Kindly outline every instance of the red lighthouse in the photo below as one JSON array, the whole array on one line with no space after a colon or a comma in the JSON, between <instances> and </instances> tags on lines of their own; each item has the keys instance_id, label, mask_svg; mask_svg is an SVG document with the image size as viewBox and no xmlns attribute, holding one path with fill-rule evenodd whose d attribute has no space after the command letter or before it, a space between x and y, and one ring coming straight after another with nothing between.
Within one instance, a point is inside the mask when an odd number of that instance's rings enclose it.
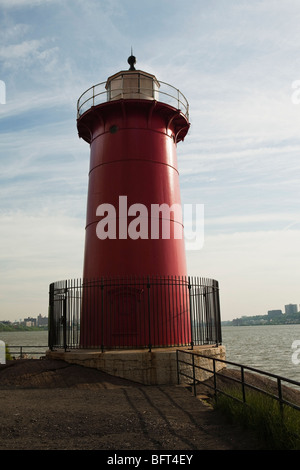
<instances>
[{"instance_id":1,"label":"red lighthouse","mask_svg":"<svg viewBox=\"0 0 300 470\"><path fill-rule=\"evenodd\" d=\"M135 69L135 56L129 56L130 69L113 74L107 81L93 86L79 97L77 123L79 136L90 145L90 162L87 207L86 231L83 276L85 285L90 286L97 280L122 278L136 276L140 278L178 276L183 278L187 275L177 158L176 145L185 138L189 128L188 103L184 96L174 87L158 80L151 74ZM107 326L104 333L103 318L99 318L99 308L91 307L91 302L83 299L82 326L83 344L89 346L99 343L99 334L113 345L113 325ZM133 323L132 332L136 330L136 323L138 319L136 294L118 290L118 301L105 297L100 302L117 304L116 316L125 315L127 310L127 319L119 322L118 332L124 324ZM93 339L88 331L98 318L99 330L93 326L94 334ZM163 323L166 309L162 307L160 315ZM188 313L185 313L184 322L188 322ZM173 337L171 343L178 343ZM138 344L144 341L141 337Z\"/></svg>"}]
</instances>

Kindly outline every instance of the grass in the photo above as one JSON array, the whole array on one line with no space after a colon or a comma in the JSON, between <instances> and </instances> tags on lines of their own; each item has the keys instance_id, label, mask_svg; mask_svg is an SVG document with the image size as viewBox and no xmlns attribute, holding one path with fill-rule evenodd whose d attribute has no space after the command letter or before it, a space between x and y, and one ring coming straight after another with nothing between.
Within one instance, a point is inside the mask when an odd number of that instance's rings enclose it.
<instances>
[{"instance_id":1,"label":"grass","mask_svg":"<svg viewBox=\"0 0 300 470\"><path fill-rule=\"evenodd\" d=\"M8 345L5 345L6 359L7 360L11 360L12 358L9 350Z\"/></svg>"},{"instance_id":2,"label":"grass","mask_svg":"<svg viewBox=\"0 0 300 470\"><path fill-rule=\"evenodd\" d=\"M255 391L247 391L246 398L246 404L241 403L220 393L214 403L214 407L224 413L231 422L239 424L253 431L262 442L264 442L267 449L280 450L300 450L300 411L297 410L287 405L283 405L281 410L279 402L272 398ZM242 397L237 390L229 388L223 391L241 401Z\"/></svg>"}]
</instances>

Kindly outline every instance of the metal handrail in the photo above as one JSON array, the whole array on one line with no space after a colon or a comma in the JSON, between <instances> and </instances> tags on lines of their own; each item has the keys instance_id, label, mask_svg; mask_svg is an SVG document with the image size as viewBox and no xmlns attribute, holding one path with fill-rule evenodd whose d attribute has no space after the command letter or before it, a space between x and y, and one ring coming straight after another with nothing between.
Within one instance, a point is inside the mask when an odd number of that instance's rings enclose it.
<instances>
[{"instance_id":1,"label":"metal handrail","mask_svg":"<svg viewBox=\"0 0 300 470\"><path fill-rule=\"evenodd\" d=\"M45 352L48 348L48 346L36 345L9 345L8 343L9 354L13 356L15 355L20 357L21 358L25 355L45 355ZM32 349L41 349L43 350L40 354L39 351ZM15 350L20 351L16 353L15 354Z\"/></svg>"},{"instance_id":2,"label":"metal handrail","mask_svg":"<svg viewBox=\"0 0 300 470\"><path fill-rule=\"evenodd\" d=\"M282 408L282 405L286 405L300 411L300 406L294 403L289 402L283 398L282 389L282 382L298 387L300 387L300 382L273 373L269 373L253 367L244 365L218 358L204 355L194 352L180 350L176 350L177 364L178 384L180 384L180 375L192 380L194 393L196 397L196 385L199 384L203 385L214 390L215 397L217 397L217 393L223 394L230 398L241 402L241 400L217 387L217 376L220 376L225 379L240 384L242 388L242 394L243 398L242 403L246 404L246 387L266 395L278 401ZM246 370L265 376L271 379L275 379L277 383L277 396L265 390L246 382L244 373ZM228 375L225 376L217 371L216 363L218 362L224 364L224 366L228 365L239 368L241 373L241 379L236 378ZM213 376L213 386L196 378L195 369L199 369L209 373ZM213 369L209 369L199 364L195 364L194 357L199 357L204 359L213 361ZM192 368L192 375L189 376L187 368L184 372L180 371L179 363L187 365ZM192 362L188 362L179 358L179 354L186 354L192 356Z\"/></svg>"},{"instance_id":3,"label":"metal handrail","mask_svg":"<svg viewBox=\"0 0 300 470\"><path fill-rule=\"evenodd\" d=\"M135 88L130 88L130 90L125 90L121 87L113 90L115 93L119 93L122 98L126 98L126 96L132 94L139 95L140 99L149 99L149 96L153 93L159 97L158 101L168 104L180 110L187 119L189 119L189 104L185 96L180 91L180 90L165 82L156 80L156 83L159 85L159 89L154 91L152 88L147 89L143 87L144 92L143 93L139 87ZM109 95L109 91L106 87L107 82L101 82L88 88L79 98L77 102L77 119L92 107L101 104L111 101ZM145 75L139 72L140 77ZM161 88L161 86L166 89L164 92ZM120 77L124 77L121 74Z\"/></svg>"}]
</instances>

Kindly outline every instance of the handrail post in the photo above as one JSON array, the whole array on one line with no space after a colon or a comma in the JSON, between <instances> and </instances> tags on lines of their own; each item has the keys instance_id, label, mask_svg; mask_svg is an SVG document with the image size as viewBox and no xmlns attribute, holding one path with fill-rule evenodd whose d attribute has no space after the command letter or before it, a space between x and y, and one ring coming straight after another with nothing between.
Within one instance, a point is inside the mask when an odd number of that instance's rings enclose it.
<instances>
[{"instance_id":1,"label":"handrail post","mask_svg":"<svg viewBox=\"0 0 300 470\"><path fill-rule=\"evenodd\" d=\"M194 354L192 354L192 360L193 376L193 382L194 396L196 396L196 387L195 372L195 367Z\"/></svg>"},{"instance_id":2,"label":"handrail post","mask_svg":"<svg viewBox=\"0 0 300 470\"><path fill-rule=\"evenodd\" d=\"M243 402L246 403L245 385L245 383L244 368L241 364L241 380L242 390Z\"/></svg>"},{"instance_id":3,"label":"handrail post","mask_svg":"<svg viewBox=\"0 0 300 470\"><path fill-rule=\"evenodd\" d=\"M178 355L179 351L177 349L176 351L176 355L177 371L177 382L178 386L180 383L180 379L179 364L179 359Z\"/></svg>"},{"instance_id":4,"label":"handrail post","mask_svg":"<svg viewBox=\"0 0 300 470\"><path fill-rule=\"evenodd\" d=\"M214 385L214 392L215 400L217 400L217 390L216 373L216 369L215 360L216 359L212 358L213 362L213 369Z\"/></svg>"},{"instance_id":5,"label":"handrail post","mask_svg":"<svg viewBox=\"0 0 300 470\"><path fill-rule=\"evenodd\" d=\"M281 380L278 376L277 380L278 394L278 395L280 407L281 417L283 414L283 410L282 393Z\"/></svg>"}]
</instances>

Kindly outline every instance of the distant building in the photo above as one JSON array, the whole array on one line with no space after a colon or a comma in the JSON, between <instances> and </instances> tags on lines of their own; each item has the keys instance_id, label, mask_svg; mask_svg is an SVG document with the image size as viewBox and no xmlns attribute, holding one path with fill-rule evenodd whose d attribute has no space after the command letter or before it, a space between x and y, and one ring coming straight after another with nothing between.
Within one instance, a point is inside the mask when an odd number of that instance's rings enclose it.
<instances>
[{"instance_id":1,"label":"distant building","mask_svg":"<svg viewBox=\"0 0 300 470\"><path fill-rule=\"evenodd\" d=\"M24 325L27 327L31 327L36 326L36 318L35 318L27 317L29 318L24 318Z\"/></svg>"},{"instance_id":2,"label":"distant building","mask_svg":"<svg viewBox=\"0 0 300 470\"><path fill-rule=\"evenodd\" d=\"M47 316L43 317L42 316L40 313L37 318L37 326L39 327L43 326L47 326L48 324L48 318Z\"/></svg>"},{"instance_id":3,"label":"distant building","mask_svg":"<svg viewBox=\"0 0 300 470\"><path fill-rule=\"evenodd\" d=\"M283 314L282 311L283 310L269 310L268 312L268 316L272 318L275 317L277 317Z\"/></svg>"},{"instance_id":4,"label":"distant building","mask_svg":"<svg viewBox=\"0 0 300 470\"><path fill-rule=\"evenodd\" d=\"M289 305L285 305L285 313L288 314L294 314L298 312L298 309L297 304L287 304Z\"/></svg>"}]
</instances>

